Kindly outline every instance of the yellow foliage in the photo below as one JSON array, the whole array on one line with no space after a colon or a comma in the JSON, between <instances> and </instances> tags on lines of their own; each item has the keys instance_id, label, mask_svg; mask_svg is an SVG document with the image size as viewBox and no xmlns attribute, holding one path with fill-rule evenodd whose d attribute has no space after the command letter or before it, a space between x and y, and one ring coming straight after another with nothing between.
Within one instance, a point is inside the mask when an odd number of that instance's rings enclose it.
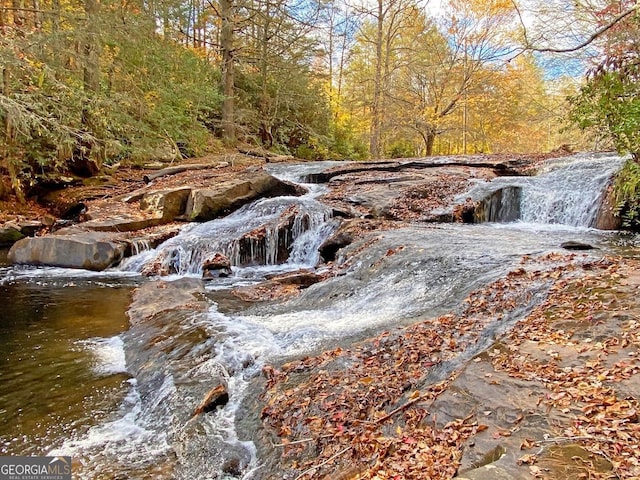
<instances>
[{"instance_id":1,"label":"yellow foliage","mask_svg":"<svg viewBox=\"0 0 640 480\"><path fill-rule=\"evenodd\" d=\"M515 10L513 2L510 0L451 0L450 4L455 10L469 14L471 14L478 18L503 15L514 11Z\"/></svg>"}]
</instances>

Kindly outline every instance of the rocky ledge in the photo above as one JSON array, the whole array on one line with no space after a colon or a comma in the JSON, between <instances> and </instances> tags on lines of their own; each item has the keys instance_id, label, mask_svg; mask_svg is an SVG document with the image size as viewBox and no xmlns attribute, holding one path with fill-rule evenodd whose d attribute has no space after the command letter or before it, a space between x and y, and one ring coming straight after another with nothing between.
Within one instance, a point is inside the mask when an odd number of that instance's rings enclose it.
<instances>
[{"instance_id":1,"label":"rocky ledge","mask_svg":"<svg viewBox=\"0 0 640 480\"><path fill-rule=\"evenodd\" d=\"M227 214L247 203L261 197L302 194L305 190L296 185L277 179L258 167L250 167L242 171L221 173L219 169L207 174L198 169L199 174L194 183L189 183L193 178L174 176L170 185L155 186L153 182L141 188L114 197L84 202L84 210L78 223L40 236L26 237L23 226L7 223L0 230L0 240L15 242L9 252L8 258L13 263L103 270L118 263L124 258L139 250L142 245L150 249L179 232L180 226L177 222L210 220ZM34 234L37 229L37 224L30 233Z\"/></svg>"},{"instance_id":2,"label":"rocky ledge","mask_svg":"<svg viewBox=\"0 0 640 480\"><path fill-rule=\"evenodd\" d=\"M256 198L283 195L299 195L304 193L302 188L271 176L258 165L240 168L218 163L201 163L168 168L157 172L144 174L141 179L117 186L67 188L44 197L56 212L72 212L77 222L66 220L57 221L50 214L41 221L13 220L0 225L0 245L15 244L8 256L11 262L100 270L110 267L137 250L140 245L153 246L179 231L178 226L167 227L175 222L204 221L223 216ZM337 217L416 222L477 222L487 220L493 198L477 200L461 199L473 184L506 175L528 175L535 171L540 161L559 154L533 155L482 155L367 162L350 162L322 173L309 175L308 182L328 182L329 192L322 200L332 206ZM621 221L611 213L610 201L605 199L596 225L603 229L617 229ZM332 237L333 246L325 245L323 256L327 261L347 238L341 230L342 238ZM244 240L254 246L265 238L256 233ZM278 257L286 258L285 251Z\"/></svg>"}]
</instances>

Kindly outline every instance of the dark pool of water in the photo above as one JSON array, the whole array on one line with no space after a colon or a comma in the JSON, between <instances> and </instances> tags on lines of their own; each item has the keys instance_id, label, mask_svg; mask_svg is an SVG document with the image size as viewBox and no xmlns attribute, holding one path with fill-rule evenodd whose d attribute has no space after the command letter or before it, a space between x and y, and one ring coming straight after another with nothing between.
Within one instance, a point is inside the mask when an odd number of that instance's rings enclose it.
<instances>
[{"instance_id":1,"label":"dark pool of water","mask_svg":"<svg viewBox=\"0 0 640 480\"><path fill-rule=\"evenodd\" d=\"M128 377L118 365L120 356L115 336L127 329L128 323L125 313L130 300L131 286L112 286L99 282L58 279L54 282L40 279L0 282L0 455L44 455L53 447L59 446L64 439L78 434L110 415L125 396ZM3 255L0 251L0 265Z\"/></svg>"}]
</instances>

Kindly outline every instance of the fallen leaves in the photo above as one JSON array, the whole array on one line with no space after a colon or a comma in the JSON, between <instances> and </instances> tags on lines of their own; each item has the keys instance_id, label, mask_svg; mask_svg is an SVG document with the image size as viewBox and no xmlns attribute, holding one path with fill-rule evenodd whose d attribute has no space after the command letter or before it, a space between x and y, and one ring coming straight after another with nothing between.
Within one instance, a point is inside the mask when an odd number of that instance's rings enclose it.
<instances>
[{"instance_id":1,"label":"fallen leaves","mask_svg":"<svg viewBox=\"0 0 640 480\"><path fill-rule=\"evenodd\" d=\"M640 370L637 360L637 350L640 345L635 337L635 328L631 322L617 327L609 323L613 316L605 306L613 303L612 298L620 301L625 295L630 303L633 299L629 290L620 285L619 279L625 277L638 266L632 261L613 261L604 257L600 262L588 264L587 275L557 283L551 290L550 296L525 319L519 322L505 340L526 350L499 354L492 357L493 368L518 378L534 378L545 386L547 393L539 402L551 409L557 409L574 421L557 427L561 430L563 441L580 441L589 451L610 460L617 478L635 478L640 476L640 426L638 422L639 401L627 394L620 384L633 378ZM611 472L589 471L588 478L610 478ZM537 443L528 440L521 445L522 449L530 448ZM570 323L573 329L569 332L557 326ZM533 457L523 456L522 463L530 464ZM544 476L542 471L535 470L534 474ZM601 318L602 322L594 323L595 318ZM597 342L592 336L597 333Z\"/></svg>"},{"instance_id":2,"label":"fallen leaves","mask_svg":"<svg viewBox=\"0 0 640 480\"><path fill-rule=\"evenodd\" d=\"M501 343L473 359L475 363L487 358L495 370L525 381L535 381L546 393L538 398L538 406L563 414L554 417L558 430L555 439L525 438L518 441L521 449L543 448L549 443L578 442L591 452L609 459L619 479L640 476L638 453L640 446L639 404L633 396L621 394L615 385L632 380L639 371L640 323L629 316L619 317L617 330L606 326L611 296L620 296L616 286L634 266L604 258L595 263L575 254L555 254L524 258L521 266L496 282L470 294L459 314L449 314L382 334L346 349L337 349L286 364L278 369L266 366L267 388L264 395L263 423L281 439L283 462L290 478L406 479L451 479L456 473L465 447L473 436L481 433L497 440L515 435L525 418L520 414L511 428L497 428L478 421L478 417L491 424L495 415L491 409L438 426L430 417L429 406L450 384L457 372L438 377L439 368L478 341L480 332L489 325L503 325L505 333ZM537 464L539 451L523 453L519 461L536 478L552 478L549 468ZM532 305L532 312L514 326L510 322L527 305ZM588 471L591 479L608 478L610 471ZM537 294L549 290L548 299L534 309ZM487 376L488 389L493 380Z\"/></svg>"},{"instance_id":3,"label":"fallen leaves","mask_svg":"<svg viewBox=\"0 0 640 480\"><path fill-rule=\"evenodd\" d=\"M306 478L317 478L345 463L351 466L355 463L363 468L360 479L389 479L399 475L406 479L422 479L426 463L436 479L454 475L462 441L477 430L477 425L468 421L453 422L441 431L423 423L428 414L425 403L435 398L447 385L448 379L421 389L414 388L440 361L457 330L442 336L433 325L424 323L394 332L384 332L371 340L355 346L353 350L335 350L287 364L277 371L271 367L265 368L268 390L265 394L266 405L262 413L263 421L276 432L290 440L284 447L283 456L295 459L296 470L305 472ZM301 438L317 438L314 442L294 443ZM441 319L448 324L453 319ZM396 426L390 432L389 425ZM342 452L348 445L350 450ZM341 456L333 458L340 451Z\"/></svg>"}]
</instances>

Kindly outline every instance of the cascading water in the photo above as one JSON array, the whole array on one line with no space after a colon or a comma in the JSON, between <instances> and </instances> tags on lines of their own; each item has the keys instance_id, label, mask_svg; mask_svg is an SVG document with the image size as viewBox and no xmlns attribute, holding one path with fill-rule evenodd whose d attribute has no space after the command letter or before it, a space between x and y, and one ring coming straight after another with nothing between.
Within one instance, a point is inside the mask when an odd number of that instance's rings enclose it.
<instances>
[{"instance_id":1,"label":"cascading water","mask_svg":"<svg viewBox=\"0 0 640 480\"><path fill-rule=\"evenodd\" d=\"M581 227L593 227L605 190L612 177L620 168L624 160L618 156L609 154L598 155L590 154L582 154L549 162L542 173L533 177L499 177L491 182L478 184L468 194L472 199L484 201L484 212L479 220L486 221L508 222L517 220L534 224L557 224Z\"/></svg>"},{"instance_id":2,"label":"cascading water","mask_svg":"<svg viewBox=\"0 0 640 480\"><path fill-rule=\"evenodd\" d=\"M318 185L308 185L309 192L301 197L283 197L260 199L223 218L185 228L179 235L168 241L155 250L146 252L125 262L119 269L162 275L174 274L179 275L200 274L206 261L219 252L228 257L233 266L261 265L272 266L287 262L293 268L314 267L319 259L318 248L336 226L331 220L332 210L315 199L323 192Z\"/></svg>"},{"instance_id":3,"label":"cascading water","mask_svg":"<svg viewBox=\"0 0 640 480\"><path fill-rule=\"evenodd\" d=\"M97 375L128 374L117 402L100 417L94 425L52 439L46 453L73 456L82 466L82 478L127 478L242 479L260 478L261 461L253 442L260 424L239 417L243 400L257 395L250 384L264 365L366 337L376 331L446 312L460 304L470 291L483 286L519 266L521 257L556 250L569 234L606 250L608 234L582 228L544 228L541 223L563 223L567 225L591 225L594 206L610 177L623 161L618 158L581 156L557 163L538 178L505 177L476 186L472 192L475 199L486 198L501 189L514 189L494 202L495 217L519 218L529 223L470 225L417 225L384 232L373 232L365 248L362 243L347 247L350 261L343 264L343 274L304 290L297 298L282 303L229 310L222 307L225 292L232 288L257 282L268 273L318 267L318 246L336 228L329 209L316 200L324 187L310 184L308 195L260 200L224 218L203 224L187 226L182 233L153 250L144 250L107 275L111 279L159 265L171 278L199 276L204 262L214 253L224 253L234 265L231 277L211 280L206 285L208 307L202 311L165 312L129 326L126 332L93 333L90 340L77 345L92 352L97 362L109 363L95 369ZM222 409L192 419L193 410L214 383L221 380L228 386L230 402ZM290 181L327 168L327 164L310 163L298 166L278 165L270 167L271 173ZM68 271L39 269L26 271L12 270L0 273L12 282L38 274L45 289L50 276L72 274ZM180 278L175 285L188 283L201 284L197 279ZM169 283L157 292L170 292L174 284ZM514 198L521 198L515 215Z\"/></svg>"},{"instance_id":4,"label":"cascading water","mask_svg":"<svg viewBox=\"0 0 640 480\"><path fill-rule=\"evenodd\" d=\"M331 231L326 226L331 217L331 210L312 198L281 197L260 200L244 207L224 218L189 227L154 251L146 252L143 260L134 257L120 268L127 269L133 268L143 272L149 270L153 273L185 275L202 273L204 262L217 253L222 253L230 259L232 265L239 266L256 264L275 265L287 261L293 251L298 252L305 247L299 244L313 240L321 242L324 234L325 238ZM318 261L313 255L319 244L308 248L308 257L297 255L291 256L291 261L312 266ZM305 236L306 231L311 233Z\"/></svg>"},{"instance_id":5,"label":"cascading water","mask_svg":"<svg viewBox=\"0 0 640 480\"><path fill-rule=\"evenodd\" d=\"M256 463L255 449L235 431L235 413L239 407L250 378L258 374L265 358L286 351L288 343L251 319L221 313L214 302L207 312L158 314L142 324L133 324L122 336L124 349L127 353L127 371L133 376L119 415L112 421L93 427L83 436L69 440L52 454L66 453L84 458L83 472L91 478L109 462L109 475L137 476L142 471L155 475L176 478L237 478L234 472L251 470ZM142 272L154 267L156 273L171 274L171 278L200 275L204 262L218 252L227 255L233 266L232 277L206 282L209 292L218 292L259 280L269 273L315 267L319 261L319 246L336 228L331 209L315 200L325 189L319 185L307 185L309 192L301 197L283 197L258 200L221 219L187 227L178 235L153 250L142 251L122 264L118 270ZM230 403L216 415L207 415L197 419L190 418L194 407L214 381L224 381L231 395ZM314 164L302 169L300 174L286 170L278 174L282 179L293 180L310 170L327 168L328 164ZM165 474L159 473L157 464L167 465Z\"/></svg>"}]
</instances>

